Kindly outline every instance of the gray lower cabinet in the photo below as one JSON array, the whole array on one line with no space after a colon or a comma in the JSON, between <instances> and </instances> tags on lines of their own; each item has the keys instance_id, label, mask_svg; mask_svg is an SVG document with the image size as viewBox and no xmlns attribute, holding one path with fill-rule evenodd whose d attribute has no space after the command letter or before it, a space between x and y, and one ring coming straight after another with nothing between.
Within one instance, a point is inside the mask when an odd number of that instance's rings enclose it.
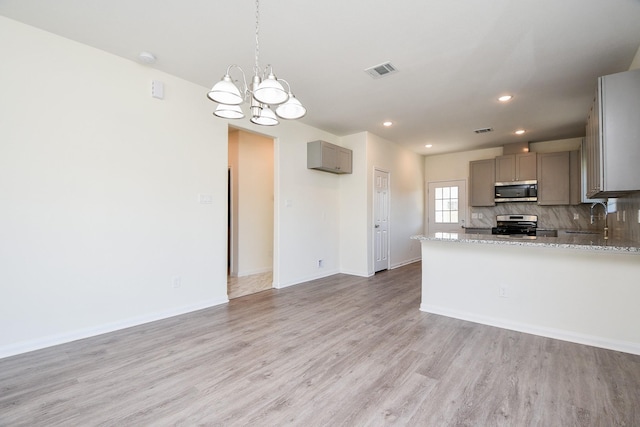
<instances>
[{"instance_id":1,"label":"gray lower cabinet","mask_svg":"<svg viewBox=\"0 0 640 427\"><path fill-rule=\"evenodd\" d=\"M617 197L640 189L640 169L638 165L640 160L640 69L599 77L594 103L588 115L586 130L587 168L587 196L591 198L596 197Z\"/></svg>"},{"instance_id":2,"label":"gray lower cabinet","mask_svg":"<svg viewBox=\"0 0 640 427\"><path fill-rule=\"evenodd\" d=\"M337 174L352 174L352 150L324 141L319 140L307 143L307 169L314 169Z\"/></svg>"},{"instance_id":3,"label":"gray lower cabinet","mask_svg":"<svg viewBox=\"0 0 640 427\"><path fill-rule=\"evenodd\" d=\"M469 204L476 207L485 206L495 206L495 159L489 159L469 162L469 175L470 187Z\"/></svg>"}]
</instances>

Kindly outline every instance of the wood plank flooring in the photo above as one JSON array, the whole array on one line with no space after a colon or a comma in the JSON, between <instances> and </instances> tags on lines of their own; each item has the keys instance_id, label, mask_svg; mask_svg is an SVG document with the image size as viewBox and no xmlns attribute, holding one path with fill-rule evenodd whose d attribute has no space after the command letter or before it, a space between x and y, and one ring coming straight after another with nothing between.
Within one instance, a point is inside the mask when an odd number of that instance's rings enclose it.
<instances>
[{"instance_id":1,"label":"wood plank flooring","mask_svg":"<svg viewBox=\"0 0 640 427\"><path fill-rule=\"evenodd\" d=\"M194 425L237 426L640 426L640 356L627 354L509 331L420 312L420 262L365 278L337 275L281 290L274 289L232 300L229 304L104 335L0 360L0 426L190 426Z\"/></svg>"},{"instance_id":2,"label":"wood plank flooring","mask_svg":"<svg viewBox=\"0 0 640 427\"><path fill-rule=\"evenodd\" d=\"M227 294L229 299L234 299L243 296L259 292L273 288L273 276L271 271L247 276L237 277L227 276Z\"/></svg>"}]
</instances>

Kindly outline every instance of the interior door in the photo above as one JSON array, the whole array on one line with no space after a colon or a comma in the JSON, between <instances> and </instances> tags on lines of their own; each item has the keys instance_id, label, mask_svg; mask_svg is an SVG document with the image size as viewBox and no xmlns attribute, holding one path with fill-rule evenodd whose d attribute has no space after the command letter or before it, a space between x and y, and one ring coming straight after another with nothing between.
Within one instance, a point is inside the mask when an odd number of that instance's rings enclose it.
<instances>
[{"instance_id":1,"label":"interior door","mask_svg":"<svg viewBox=\"0 0 640 427\"><path fill-rule=\"evenodd\" d=\"M374 272L389 269L389 232L390 200L389 173L381 170L375 169L374 174L374 252L375 257L374 266Z\"/></svg>"},{"instance_id":2,"label":"interior door","mask_svg":"<svg viewBox=\"0 0 640 427\"><path fill-rule=\"evenodd\" d=\"M465 225L467 210L466 180L454 180L456 181L428 182L428 233L443 232L464 232L463 228Z\"/></svg>"}]
</instances>

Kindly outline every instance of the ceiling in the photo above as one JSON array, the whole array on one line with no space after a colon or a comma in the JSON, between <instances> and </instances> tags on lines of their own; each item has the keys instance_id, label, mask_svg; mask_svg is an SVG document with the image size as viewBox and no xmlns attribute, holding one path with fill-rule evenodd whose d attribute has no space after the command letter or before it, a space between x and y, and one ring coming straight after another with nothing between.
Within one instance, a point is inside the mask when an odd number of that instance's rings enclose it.
<instances>
[{"instance_id":1,"label":"ceiling","mask_svg":"<svg viewBox=\"0 0 640 427\"><path fill-rule=\"evenodd\" d=\"M314 1L292 0L262 0L260 4L260 66L272 64L277 77L286 79L309 112L301 121L339 136L368 131L424 155L500 146L511 142L552 140L583 136L586 117L598 76L627 70L640 46L640 0L466 0L332 0ZM153 52L158 61L150 66L208 88L221 78L229 64L238 64L251 75L253 69L255 41L255 4L253 0L0 0L0 14L5 16L134 61L142 51ZM390 61L400 72L373 80L363 69ZM512 102L498 103L498 95L513 94ZM492 127L494 132L475 134L475 129ZM518 137L513 132L520 127L528 132ZM395 123L387 129L381 125L386 119Z\"/></svg>"}]
</instances>

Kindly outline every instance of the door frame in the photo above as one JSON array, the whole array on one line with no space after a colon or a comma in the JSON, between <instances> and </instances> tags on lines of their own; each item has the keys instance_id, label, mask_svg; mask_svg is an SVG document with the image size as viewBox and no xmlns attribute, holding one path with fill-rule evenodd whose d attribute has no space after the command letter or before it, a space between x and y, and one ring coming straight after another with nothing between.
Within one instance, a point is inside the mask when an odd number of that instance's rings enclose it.
<instances>
[{"instance_id":1,"label":"door frame","mask_svg":"<svg viewBox=\"0 0 640 427\"><path fill-rule=\"evenodd\" d=\"M469 206L468 193L467 195L468 187L468 182L466 178L458 178L460 179L455 179L431 181L427 181L425 188L426 212L426 232L430 234L438 230L433 230L430 226L432 218L431 212L432 206L431 200L430 187L433 185L449 183L463 183L464 192L463 197L458 196L458 205L460 211L460 206L464 206L464 212L462 216L459 216L459 224L454 231L452 226L450 231L464 232L460 225L463 227L468 224Z\"/></svg>"},{"instance_id":2,"label":"door frame","mask_svg":"<svg viewBox=\"0 0 640 427\"><path fill-rule=\"evenodd\" d=\"M376 172L381 172L386 174L388 178L388 196L389 202L387 205L387 216L389 219L387 227L388 242L387 247L387 271L391 268L390 260L391 248L391 215L390 217L391 209L390 210L391 202L391 173L389 170L379 167L374 166L373 171L372 188L373 192L372 197L372 212L371 233L372 251L371 249L372 269L374 275L376 272L376 252L375 237L376 199L376 191L375 182ZM383 271L383 269L377 271Z\"/></svg>"}]
</instances>

